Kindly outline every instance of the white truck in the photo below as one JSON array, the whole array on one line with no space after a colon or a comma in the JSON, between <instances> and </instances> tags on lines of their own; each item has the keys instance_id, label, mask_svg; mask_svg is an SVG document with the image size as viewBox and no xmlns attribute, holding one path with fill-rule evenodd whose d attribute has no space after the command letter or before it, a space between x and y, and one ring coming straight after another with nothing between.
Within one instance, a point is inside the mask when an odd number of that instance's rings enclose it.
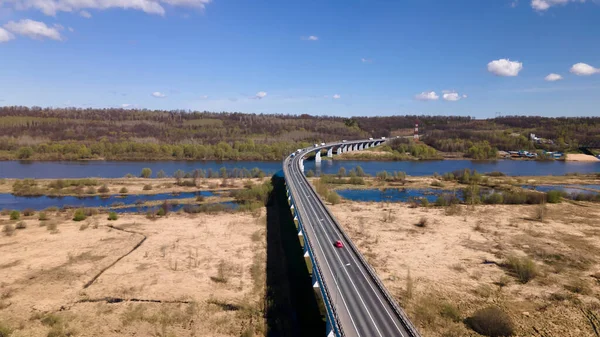
<instances>
[{"instance_id":1,"label":"white truck","mask_svg":"<svg viewBox=\"0 0 600 337\"><path fill-rule=\"evenodd\" d=\"M385 140L387 138L385 137L381 137L382 140Z\"/></svg>"},{"instance_id":2,"label":"white truck","mask_svg":"<svg viewBox=\"0 0 600 337\"><path fill-rule=\"evenodd\" d=\"M372 136L371 138L370 136L369 140L373 140Z\"/></svg>"},{"instance_id":3,"label":"white truck","mask_svg":"<svg viewBox=\"0 0 600 337\"><path fill-rule=\"evenodd\" d=\"M321 144L321 146L325 146L326 145L323 141Z\"/></svg>"}]
</instances>

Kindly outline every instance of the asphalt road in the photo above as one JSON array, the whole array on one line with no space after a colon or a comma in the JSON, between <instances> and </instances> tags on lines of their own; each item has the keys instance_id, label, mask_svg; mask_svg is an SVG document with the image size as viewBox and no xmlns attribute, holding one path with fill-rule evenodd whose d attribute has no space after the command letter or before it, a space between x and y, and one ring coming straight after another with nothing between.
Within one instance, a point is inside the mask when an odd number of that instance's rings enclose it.
<instances>
[{"instance_id":1,"label":"asphalt road","mask_svg":"<svg viewBox=\"0 0 600 337\"><path fill-rule=\"evenodd\" d=\"M336 311L345 336L379 337L390 336L411 337L418 336L411 324L397 314L393 307L359 258L359 253L354 251L319 197L309 184L299 166L299 162L302 156L317 149L313 148L304 151L294 157L288 157L284 163L284 171L287 183L294 200L296 210L299 214L304 228L304 235L310 240L313 251L313 255L321 270L323 281L326 285L329 292L330 302ZM338 240L342 241L344 248L336 248L333 243ZM352 144L357 142L348 142L344 144Z\"/></svg>"}]
</instances>

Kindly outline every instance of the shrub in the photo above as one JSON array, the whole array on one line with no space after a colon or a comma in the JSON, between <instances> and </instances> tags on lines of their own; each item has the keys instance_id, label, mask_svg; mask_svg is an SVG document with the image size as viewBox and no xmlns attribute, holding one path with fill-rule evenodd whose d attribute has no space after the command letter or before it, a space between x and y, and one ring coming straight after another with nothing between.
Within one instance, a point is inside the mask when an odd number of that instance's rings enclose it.
<instances>
[{"instance_id":1,"label":"shrub","mask_svg":"<svg viewBox=\"0 0 600 337\"><path fill-rule=\"evenodd\" d=\"M547 202L550 203L559 203L563 195L564 194L560 192L562 191L554 190L550 190L552 191L547 192Z\"/></svg>"},{"instance_id":2,"label":"shrub","mask_svg":"<svg viewBox=\"0 0 600 337\"><path fill-rule=\"evenodd\" d=\"M141 172L141 177L144 178L149 178L151 176L152 172L153 171L149 168L143 168Z\"/></svg>"},{"instance_id":3,"label":"shrub","mask_svg":"<svg viewBox=\"0 0 600 337\"><path fill-rule=\"evenodd\" d=\"M20 218L20 212L16 210L14 210L10 212L10 220L19 220Z\"/></svg>"},{"instance_id":4,"label":"shrub","mask_svg":"<svg viewBox=\"0 0 600 337\"><path fill-rule=\"evenodd\" d=\"M2 209L2 211L0 211L0 214L4 216L9 215L11 211L7 209Z\"/></svg>"},{"instance_id":5,"label":"shrub","mask_svg":"<svg viewBox=\"0 0 600 337\"><path fill-rule=\"evenodd\" d=\"M449 319L454 322L458 322L461 320L461 316L460 312L457 307L450 303L444 303L443 305L442 303L440 310L440 314L441 316Z\"/></svg>"},{"instance_id":6,"label":"shrub","mask_svg":"<svg viewBox=\"0 0 600 337\"><path fill-rule=\"evenodd\" d=\"M445 185L444 186L443 182L436 180L437 181L433 181L430 185L434 187L444 187Z\"/></svg>"},{"instance_id":7,"label":"shrub","mask_svg":"<svg viewBox=\"0 0 600 337\"><path fill-rule=\"evenodd\" d=\"M161 169L157 174L157 176L156 174L157 178L165 178L166 176L166 172L165 174L164 170Z\"/></svg>"},{"instance_id":8,"label":"shrub","mask_svg":"<svg viewBox=\"0 0 600 337\"><path fill-rule=\"evenodd\" d=\"M427 218L423 217L419 220L419 222L415 224L415 226L423 228L427 226L428 222Z\"/></svg>"},{"instance_id":9,"label":"shrub","mask_svg":"<svg viewBox=\"0 0 600 337\"><path fill-rule=\"evenodd\" d=\"M102 185L98 190L99 193L109 193L110 191L110 189L108 188L106 184Z\"/></svg>"},{"instance_id":10,"label":"shrub","mask_svg":"<svg viewBox=\"0 0 600 337\"><path fill-rule=\"evenodd\" d=\"M27 208L22 211L22 212L24 216L31 216L35 214L35 210L31 208Z\"/></svg>"},{"instance_id":11,"label":"shrub","mask_svg":"<svg viewBox=\"0 0 600 337\"><path fill-rule=\"evenodd\" d=\"M0 337L7 337L11 336L11 335L13 331L12 329L5 325L1 322L0 323Z\"/></svg>"},{"instance_id":12,"label":"shrub","mask_svg":"<svg viewBox=\"0 0 600 337\"><path fill-rule=\"evenodd\" d=\"M25 222L23 221L19 221L16 225L15 229L25 229L27 226Z\"/></svg>"},{"instance_id":13,"label":"shrub","mask_svg":"<svg viewBox=\"0 0 600 337\"><path fill-rule=\"evenodd\" d=\"M14 234L15 228L12 224L6 224L3 228L2 232L3 232L5 236L12 236Z\"/></svg>"},{"instance_id":14,"label":"shrub","mask_svg":"<svg viewBox=\"0 0 600 337\"><path fill-rule=\"evenodd\" d=\"M48 217L46 213L44 212L40 212L38 216L38 218L41 222L42 221L48 220Z\"/></svg>"},{"instance_id":15,"label":"shrub","mask_svg":"<svg viewBox=\"0 0 600 337\"><path fill-rule=\"evenodd\" d=\"M339 204L341 201L341 197L335 191L331 191L327 196L327 201L334 205Z\"/></svg>"},{"instance_id":16,"label":"shrub","mask_svg":"<svg viewBox=\"0 0 600 337\"><path fill-rule=\"evenodd\" d=\"M125 176L125 178L134 178L134 175L130 173L127 173Z\"/></svg>"},{"instance_id":17,"label":"shrub","mask_svg":"<svg viewBox=\"0 0 600 337\"><path fill-rule=\"evenodd\" d=\"M531 258L527 257L509 256L505 263L505 267L522 283L526 283L528 282L537 276L537 270L536 266L534 262Z\"/></svg>"},{"instance_id":18,"label":"shrub","mask_svg":"<svg viewBox=\"0 0 600 337\"><path fill-rule=\"evenodd\" d=\"M156 213L157 216L165 216L166 214L165 208L161 207L161 209L160 207Z\"/></svg>"},{"instance_id":19,"label":"shrub","mask_svg":"<svg viewBox=\"0 0 600 337\"><path fill-rule=\"evenodd\" d=\"M86 189L86 194L94 194L96 193L96 189L94 187L90 186Z\"/></svg>"},{"instance_id":20,"label":"shrub","mask_svg":"<svg viewBox=\"0 0 600 337\"><path fill-rule=\"evenodd\" d=\"M205 199L203 195L200 195L196 196L196 202L203 202Z\"/></svg>"},{"instance_id":21,"label":"shrub","mask_svg":"<svg viewBox=\"0 0 600 337\"><path fill-rule=\"evenodd\" d=\"M53 232L57 231L57 223L55 222L49 222L46 227L49 231Z\"/></svg>"},{"instance_id":22,"label":"shrub","mask_svg":"<svg viewBox=\"0 0 600 337\"><path fill-rule=\"evenodd\" d=\"M128 193L128 189L126 187L122 187L119 191L120 194L124 194Z\"/></svg>"},{"instance_id":23,"label":"shrub","mask_svg":"<svg viewBox=\"0 0 600 337\"><path fill-rule=\"evenodd\" d=\"M490 306L476 311L473 315L466 320L467 325L472 329L478 333L486 336L493 337L512 336L514 333L514 329L513 324L509 316L502 310L494 306Z\"/></svg>"},{"instance_id":24,"label":"shrub","mask_svg":"<svg viewBox=\"0 0 600 337\"><path fill-rule=\"evenodd\" d=\"M145 186L144 184L143 190L152 190L152 185L150 184L146 184Z\"/></svg>"},{"instance_id":25,"label":"shrub","mask_svg":"<svg viewBox=\"0 0 600 337\"><path fill-rule=\"evenodd\" d=\"M306 177L313 177L315 176L315 172L313 170L309 170L308 172L307 170Z\"/></svg>"},{"instance_id":26,"label":"shrub","mask_svg":"<svg viewBox=\"0 0 600 337\"><path fill-rule=\"evenodd\" d=\"M487 176L494 177L502 177L506 176L503 172L495 171L491 172L490 172L486 174Z\"/></svg>"},{"instance_id":27,"label":"shrub","mask_svg":"<svg viewBox=\"0 0 600 337\"><path fill-rule=\"evenodd\" d=\"M118 218L119 220L119 217L116 212L109 212L108 215L108 220L113 221L117 220Z\"/></svg>"},{"instance_id":28,"label":"shrub","mask_svg":"<svg viewBox=\"0 0 600 337\"><path fill-rule=\"evenodd\" d=\"M483 201L484 201L485 204L501 204L505 201L504 200L503 194L494 192L486 196Z\"/></svg>"},{"instance_id":29,"label":"shrub","mask_svg":"<svg viewBox=\"0 0 600 337\"><path fill-rule=\"evenodd\" d=\"M77 209L74 214L73 219L73 221L82 221L86 219L87 217L86 213L85 213L84 209Z\"/></svg>"}]
</instances>

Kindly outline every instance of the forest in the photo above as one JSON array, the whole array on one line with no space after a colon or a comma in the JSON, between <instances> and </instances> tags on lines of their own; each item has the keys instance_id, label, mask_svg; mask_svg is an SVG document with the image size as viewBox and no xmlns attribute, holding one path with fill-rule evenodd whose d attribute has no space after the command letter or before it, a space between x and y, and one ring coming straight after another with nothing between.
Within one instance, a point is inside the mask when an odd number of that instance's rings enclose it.
<instances>
[{"instance_id":1,"label":"forest","mask_svg":"<svg viewBox=\"0 0 600 337\"><path fill-rule=\"evenodd\" d=\"M280 160L295 149L319 142L374 137L411 136L417 121L422 142L433 149L405 142L391 143L394 151L412 152L422 158L437 158L441 156L432 149L442 152L456 152L475 159L494 158L498 150L534 150L538 149L568 151L576 151L580 145L600 141L600 117L557 118L510 116L491 119L479 119L461 116L400 116L346 117L272 114L248 114L236 112L163 111L159 110L113 109L50 108L15 106L0 107L0 160L91 160L96 159L119 160ZM529 133L552 140L554 144L538 144L529 140Z\"/></svg>"}]
</instances>

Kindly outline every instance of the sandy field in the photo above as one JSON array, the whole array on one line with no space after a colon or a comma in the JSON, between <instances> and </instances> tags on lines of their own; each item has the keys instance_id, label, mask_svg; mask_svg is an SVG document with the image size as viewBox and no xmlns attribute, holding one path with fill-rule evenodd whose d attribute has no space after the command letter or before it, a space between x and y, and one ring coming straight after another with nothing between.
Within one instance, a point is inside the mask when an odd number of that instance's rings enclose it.
<instances>
[{"instance_id":1,"label":"sandy field","mask_svg":"<svg viewBox=\"0 0 600 337\"><path fill-rule=\"evenodd\" d=\"M213 190L236 189L243 188L246 183L251 181L257 185L270 178L228 178L230 179L214 178L198 179L196 186L177 186L175 178L120 178L116 179L100 178L90 178L98 181L99 185L95 186L96 189L105 184L110 190L109 194L118 194L122 188L126 188L128 192L125 194L154 194L158 193L191 192L199 189L206 190ZM15 179L4 179L0 184L0 193L12 193L12 187ZM40 187L45 187L49 184L56 181L56 179L35 179ZM145 185L152 185L152 190L144 190ZM182 180L192 181L191 177Z\"/></svg>"},{"instance_id":2,"label":"sandy field","mask_svg":"<svg viewBox=\"0 0 600 337\"><path fill-rule=\"evenodd\" d=\"M51 214L48 221L40 222L35 215L23 220L26 228L15 229L11 236L4 230L0 235L0 326L14 329L12 337L25 336L243 336L247 337L264 335L263 307L264 303L266 245L265 238L265 209L259 218L245 213L213 215L192 215L170 214L166 217L150 220L143 216L124 215L116 221L108 221L105 215L97 215L80 222L74 222L68 214ZM0 216L0 227L19 223Z\"/></svg>"},{"instance_id":3,"label":"sandy field","mask_svg":"<svg viewBox=\"0 0 600 337\"><path fill-rule=\"evenodd\" d=\"M536 220L540 205L455 206L448 208L411 208L405 204L345 202L331 207L334 214L367 259L376 270L386 286L404 308L425 337L479 336L462 322L477 310L491 305L499 307L509 315L514 324L516 336L548 337L552 336L597 337L593 327L600 328L600 206L590 203L573 203L547 204L542 221ZM536 273L532 279L525 283L511 270L507 261L512 256L532 259Z\"/></svg>"},{"instance_id":4,"label":"sandy field","mask_svg":"<svg viewBox=\"0 0 600 337\"><path fill-rule=\"evenodd\" d=\"M590 155L584 154L568 154L567 153L565 161L576 161L593 162L600 161L598 158Z\"/></svg>"}]
</instances>

